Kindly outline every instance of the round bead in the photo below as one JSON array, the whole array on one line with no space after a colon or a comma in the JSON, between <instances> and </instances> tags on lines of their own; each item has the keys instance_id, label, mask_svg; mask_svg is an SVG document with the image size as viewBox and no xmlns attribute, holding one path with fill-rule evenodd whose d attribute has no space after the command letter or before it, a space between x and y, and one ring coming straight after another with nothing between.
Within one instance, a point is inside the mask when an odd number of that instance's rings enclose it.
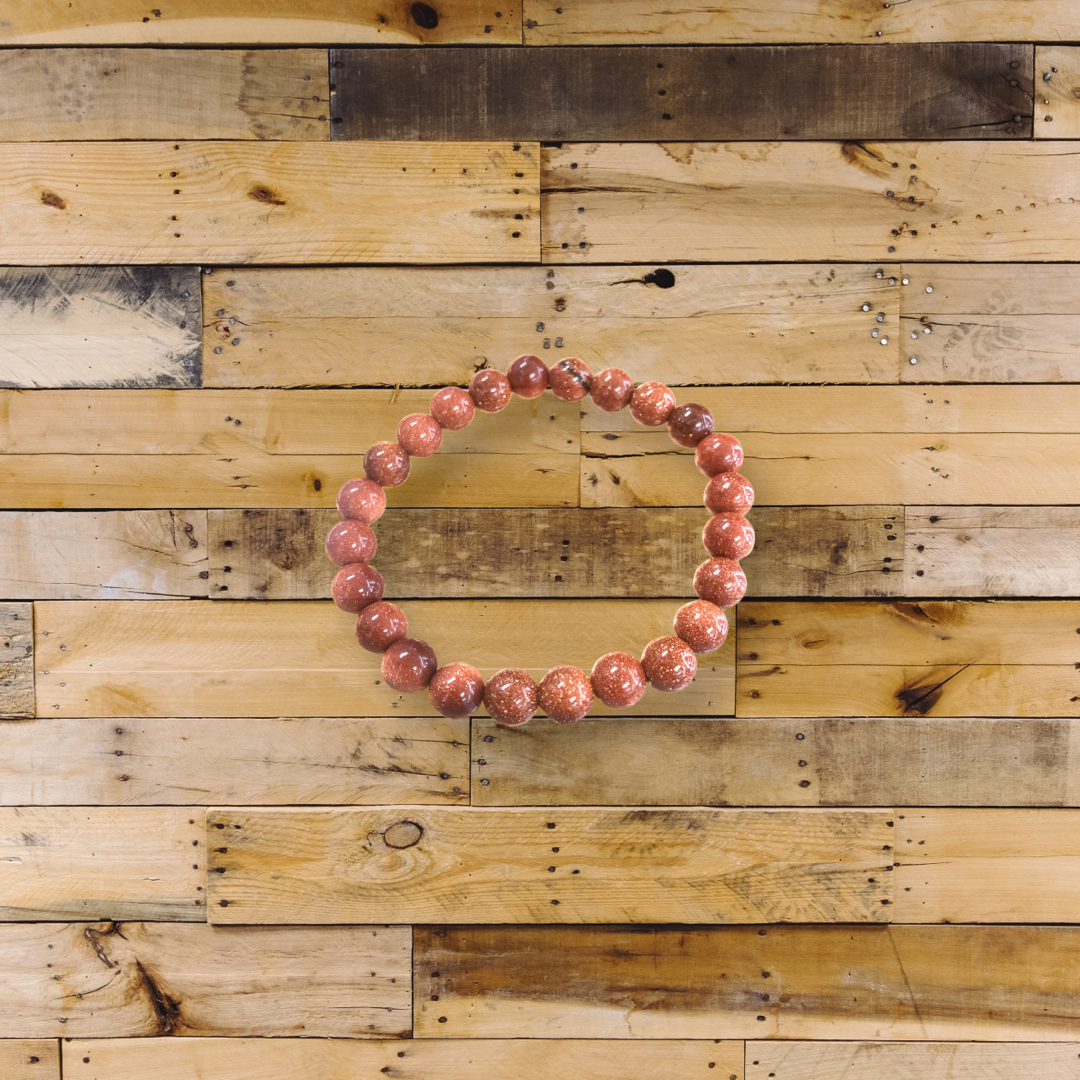
<instances>
[{"instance_id":1,"label":"round bead","mask_svg":"<svg viewBox=\"0 0 1080 1080\"><path fill-rule=\"evenodd\" d=\"M753 489L749 481L739 473L725 472L714 475L706 487L704 495L704 504L709 511L715 514L723 512L745 512L752 507L754 499Z\"/></svg>"},{"instance_id":2,"label":"round bead","mask_svg":"<svg viewBox=\"0 0 1080 1080\"><path fill-rule=\"evenodd\" d=\"M512 392L509 381L503 373L490 369L482 369L474 374L469 385L469 393L477 408L488 413L500 412L510 401Z\"/></svg>"},{"instance_id":3,"label":"round bead","mask_svg":"<svg viewBox=\"0 0 1080 1080\"><path fill-rule=\"evenodd\" d=\"M384 653L381 668L383 679L392 688L402 693L414 693L426 687L431 681L437 669L437 660L433 650L425 641L404 637L392 643Z\"/></svg>"},{"instance_id":4,"label":"round bead","mask_svg":"<svg viewBox=\"0 0 1080 1080\"><path fill-rule=\"evenodd\" d=\"M556 398L570 402L582 400L589 394L592 377L590 369L578 358L565 358L549 370L549 378L550 386Z\"/></svg>"},{"instance_id":5,"label":"round bead","mask_svg":"<svg viewBox=\"0 0 1080 1080\"><path fill-rule=\"evenodd\" d=\"M507 375L512 391L522 398L530 399L538 397L547 389L549 378L548 370L540 358L534 355L526 354L515 359L508 368Z\"/></svg>"},{"instance_id":6,"label":"round bead","mask_svg":"<svg viewBox=\"0 0 1080 1080\"><path fill-rule=\"evenodd\" d=\"M431 414L443 429L456 431L465 428L474 419L475 407L473 400L467 391L457 387L446 387L435 394L431 401Z\"/></svg>"},{"instance_id":7,"label":"round bead","mask_svg":"<svg viewBox=\"0 0 1080 1080\"><path fill-rule=\"evenodd\" d=\"M325 543L326 554L333 563L339 566L344 566L354 563L368 563L373 558L377 547L377 541L374 531L366 523L356 520L345 520L335 525L328 534Z\"/></svg>"},{"instance_id":8,"label":"round bead","mask_svg":"<svg viewBox=\"0 0 1080 1080\"><path fill-rule=\"evenodd\" d=\"M739 442L730 434L713 432L698 443L695 455L695 462L700 472L710 477L723 472L736 472L741 466L744 460L743 450Z\"/></svg>"},{"instance_id":9,"label":"round bead","mask_svg":"<svg viewBox=\"0 0 1080 1080\"><path fill-rule=\"evenodd\" d=\"M677 445L685 447L695 447L713 431L714 421L711 412L704 406L694 403L687 403L673 409L667 420L669 436Z\"/></svg>"},{"instance_id":10,"label":"round bead","mask_svg":"<svg viewBox=\"0 0 1080 1080\"><path fill-rule=\"evenodd\" d=\"M742 599L746 591L747 585L746 577L738 563L726 558L716 557L708 560L700 565L694 573L694 588L699 597L712 603L721 608L732 607Z\"/></svg>"},{"instance_id":11,"label":"round bead","mask_svg":"<svg viewBox=\"0 0 1080 1080\"><path fill-rule=\"evenodd\" d=\"M594 696L591 682L584 672L572 666L561 665L553 668L545 675L539 686L539 701L541 709L556 723L571 723L579 721L589 712Z\"/></svg>"},{"instance_id":12,"label":"round bead","mask_svg":"<svg viewBox=\"0 0 1080 1080\"><path fill-rule=\"evenodd\" d=\"M696 658L690 646L678 637L667 636L655 639L646 646L642 656L642 666L649 681L659 690L672 692L682 690L693 681L696 671Z\"/></svg>"},{"instance_id":13,"label":"round bead","mask_svg":"<svg viewBox=\"0 0 1080 1080\"><path fill-rule=\"evenodd\" d=\"M366 563L355 563L343 567L334 577L331 588L331 592L334 603L341 609L352 614L358 614L368 605L382 599L384 592L384 581L380 573L373 567Z\"/></svg>"},{"instance_id":14,"label":"round bead","mask_svg":"<svg viewBox=\"0 0 1080 1080\"><path fill-rule=\"evenodd\" d=\"M728 623L724 612L714 604L708 601L699 599L686 604L677 611L674 622L675 635L688 644L695 653L708 653L720 647L726 639L728 632Z\"/></svg>"},{"instance_id":15,"label":"round bead","mask_svg":"<svg viewBox=\"0 0 1080 1080\"><path fill-rule=\"evenodd\" d=\"M357 617L355 632L358 642L365 650L375 653L384 653L391 644L407 636L408 626L405 614L398 606L386 601L378 601L366 606Z\"/></svg>"},{"instance_id":16,"label":"round bead","mask_svg":"<svg viewBox=\"0 0 1080 1080\"><path fill-rule=\"evenodd\" d=\"M609 367L593 378L591 386L591 396L597 407L607 412L619 412L629 404L633 393L633 380L624 370Z\"/></svg>"},{"instance_id":17,"label":"round bead","mask_svg":"<svg viewBox=\"0 0 1080 1080\"><path fill-rule=\"evenodd\" d=\"M367 477L384 488L400 486L407 479L410 471L410 462L408 454L399 444L390 442L379 442L372 445L367 451L364 457L364 469Z\"/></svg>"},{"instance_id":18,"label":"round bead","mask_svg":"<svg viewBox=\"0 0 1080 1080\"><path fill-rule=\"evenodd\" d=\"M710 555L736 560L744 559L753 550L755 539L754 529L741 514L730 512L721 512L712 517L703 529L703 543Z\"/></svg>"},{"instance_id":19,"label":"round bead","mask_svg":"<svg viewBox=\"0 0 1080 1080\"><path fill-rule=\"evenodd\" d=\"M629 654L621 652L612 652L600 657L592 667L591 684L596 696L606 705L613 708L627 708L638 702L644 694L646 687L646 678L643 668L636 658Z\"/></svg>"},{"instance_id":20,"label":"round bead","mask_svg":"<svg viewBox=\"0 0 1080 1080\"><path fill-rule=\"evenodd\" d=\"M675 396L667 386L656 382L650 382L639 385L633 392L630 404L630 410L634 420L645 426L656 427L666 423L676 404Z\"/></svg>"},{"instance_id":21,"label":"round bead","mask_svg":"<svg viewBox=\"0 0 1080 1080\"><path fill-rule=\"evenodd\" d=\"M514 668L505 668L498 671L487 681L484 692L484 705L491 717L504 726L518 726L527 722L536 712L538 705L538 686L526 670Z\"/></svg>"},{"instance_id":22,"label":"round bead","mask_svg":"<svg viewBox=\"0 0 1080 1080\"><path fill-rule=\"evenodd\" d=\"M442 428L437 420L429 414L415 413L403 418L398 425L396 433L397 442L410 457L429 457L439 450L442 440Z\"/></svg>"},{"instance_id":23,"label":"round bead","mask_svg":"<svg viewBox=\"0 0 1080 1080\"><path fill-rule=\"evenodd\" d=\"M371 479L356 479L348 482L340 489L337 498L337 508L342 517L370 524L379 518L385 509L386 499L383 489Z\"/></svg>"},{"instance_id":24,"label":"round bead","mask_svg":"<svg viewBox=\"0 0 1080 1080\"><path fill-rule=\"evenodd\" d=\"M484 699L484 682L478 671L470 665L462 663L452 663L438 669L432 678L428 688L430 700L437 712L446 717L462 717L470 715L476 711Z\"/></svg>"}]
</instances>

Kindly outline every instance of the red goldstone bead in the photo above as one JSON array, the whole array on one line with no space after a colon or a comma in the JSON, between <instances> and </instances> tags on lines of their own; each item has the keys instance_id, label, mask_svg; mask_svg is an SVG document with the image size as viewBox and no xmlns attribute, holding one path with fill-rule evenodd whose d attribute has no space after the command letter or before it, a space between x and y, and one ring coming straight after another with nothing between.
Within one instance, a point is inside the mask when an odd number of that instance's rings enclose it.
<instances>
[{"instance_id":1,"label":"red goldstone bead","mask_svg":"<svg viewBox=\"0 0 1080 1080\"><path fill-rule=\"evenodd\" d=\"M457 387L446 387L435 394L431 401L431 414L443 429L456 431L465 428L474 419L475 407L473 400L467 391Z\"/></svg>"},{"instance_id":2,"label":"red goldstone bead","mask_svg":"<svg viewBox=\"0 0 1080 1080\"><path fill-rule=\"evenodd\" d=\"M695 462L700 472L710 477L723 472L736 472L741 466L744 460L743 450L739 442L730 434L714 432L698 443L695 455Z\"/></svg>"},{"instance_id":3,"label":"red goldstone bead","mask_svg":"<svg viewBox=\"0 0 1080 1080\"><path fill-rule=\"evenodd\" d=\"M342 517L370 524L379 518L385 509L386 503L385 493L379 485L370 479L356 479L348 482L340 489L337 498L337 508Z\"/></svg>"},{"instance_id":4,"label":"red goldstone bead","mask_svg":"<svg viewBox=\"0 0 1080 1080\"><path fill-rule=\"evenodd\" d=\"M354 563L368 563L374 556L378 544L374 531L366 523L356 520L345 520L334 526L328 534L325 543L325 548L328 558L338 566L344 566Z\"/></svg>"},{"instance_id":5,"label":"red goldstone bead","mask_svg":"<svg viewBox=\"0 0 1080 1080\"><path fill-rule=\"evenodd\" d=\"M686 604L677 611L674 622L674 627L677 637L686 642L695 653L708 653L720 647L726 639L728 632L728 623L723 611L711 602L699 599Z\"/></svg>"},{"instance_id":6,"label":"red goldstone bead","mask_svg":"<svg viewBox=\"0 0 1080 1080\"><path fill-rule=\"evenodd\" d=\"M639 385L633 392L630 404L630 410L634 420L645 426L656 427L666 423L676 404L675 396L667 386L656 382L650 382Z\"/></svg>"},{"instance_id":7,"label":"red goldstone bead","mask_svg":"<svg viewBox=\"0 0 1080 1080\"><path fill-rule=\"evenodd\" d=\"M427 457L437 452L442 443L442 428L437 420L429 414L414 413L403 418L398 425L396 435L398 444L412 457Z\"/></svg>"},{"instance_id":8,"label":"red goldstone bead","mask_svg":"<svg viewBox=\"0 0 1080 1080\"><path fill-rule=\"evenodd\" d=\"M584 672L572 666L561 665L553 668L545 675L539 686L539 705L551 720L557 723L571 723L579 721L589 712L594 696L591 682Z\"/></svg>"},{"instance_id":9,"label":"red goldstone bead","mask_svg":"<svg viewBox=\"0 0 1080 1080\"><path fill-rule=\"evenodd\" d=\"M367 477L384 488L400 486L407 479L410 471L410 462L408 454L399 444L390 442L379 442L372 445L367 451L364 458L364 469Z\"/></svg>"},{"instance_id":10,"label":"red goldstone bead","mask_svg":"<svg viewBox=\"0 0 1080 1080\"><path fill-rule=\"evenodd\" d=\"M462 663L452 663L438 669L432 679L428 688L429 696L433 706L441 715L449 717L462 717L470 715L478 709L484 698L484 682L478 671L470 665Z\"/></svg>"},{"instance_id":11,"label":"red goldstone bead","mask_svg":"<svg viewBox=\"0 0 1080 1080\"><path fill-rule=\"evenodd\" d=\"M398 640L389 646L383 656L381 668L383 678L389 686L402 693L414 693L426 687L431 681L437 669L437 661L433 649L424 641L406 637Z\"/></svg>"},{"instance_id":12,"label":"red goldstone bead","mask_svg":"<svg viewBox=\"0 0 1080 1080\"><path fill-rule=\"evenodd\" d=\"M741 514L732 512L721 512L712 517L703 529L703 543L710 555L723 557L735 560L742 560L753 550L755 539L754 529Z\"/></svg>"},{"instance_id":13,"label":"red goldstone bead","mask_svg":"<svg viewBox=\"0 0 1080 1080\"><path fill-rule=\"evenodd\" d=\"M693 651L688 644L677 637L668 636L655 639L647 645L642 656L642 666L649 681L658 689L664 691L680 691L693 681L696 671L696 658Z\"/></svg>"},{"instance_id":14,"label":"red goldstone bead","mask_svg":"<svg viewBox=\"0 0 1080 1080\"><path fill-rule=\"evenodd\" d=\"M714 557L701 564L694 573L694 588L699 597L712 603L721 608L729 608L738 603L745 594L747 586L746 576L737 562L726 558Z\"/></svg>"},{"instance_id":15,"label":"red goldstone bead","mask_svg":"<svg viewBox=\"0 0 1080 1080\"><path fill-rule=\"evenodd\" d=\"M368 605L382 599L384 592L384 581L380 573L373 567L366 563L355 563L346 566L339 570L332 583L331 591L334 602L340 609L353 614L358 614Z\"/></svg>"},{"instance_id":16,"label":"red goldstone bead","mask_svg":"<svg viewBox=\"0 0 1080 1080\"><path fill-rule=\"evenodd\" d=\"M397 606L387 601L379 601L366 606L357 617L355 632L358 641L365 650L375 653L384 653L391 644L407 636L408 625L405 613Z\"/></svg>"},{"instance_id":17,"label":"red goldstone bead","mask_svg":"<svg viewBox=\"0 0 1080 1080\"><path fill-rule=\"evenodd\" d=\"M528 399L539 397L548 386L549 376L548 370L540 358L534 355L528 354L517 357L510 365L507 375L512 391L520 397Z\"/></svg>"},{"instance_id":18,"label":"red goldstone bead","mask_svg":"<svg viewBox=\"0 0 1080 1080\"><path fill-rule=\"evenodd\" d=\"M538 685L524 669L504 668L497 672L487 681L484 692L484 703L489 715L499 723L508 726L518 726L528 721L536 712L538 705Z\"/></svg>"},{"instance_id":19,"label":"red goldstone bead","mask_svg":"<svg viewBox=\"0 0 1080 1080\"><path fill-rule=\"evenodd\" d=\"M712 433L714 422L711 412L705 407L696 403L687 403L673 409L667 420L669 436L677 445L685 447L695 447L707 436Z\"/></svg>"},{"instance_id":20,"label":"red goldstone bead","mask_svg":"<svg viewBox=\"0 0 1080 1080\"><path fill-rule=\"evenodd\" d=\"M556 398L570 402L582 400L588 395L592 379L591 370L578 358L565 358L550 369L549 376L550 386Z\"/></svg>"},{"instance_id":21,"label":"red goldstone bead","mask_svg":"<svg viewBox=\"0 0 1080 1080\"><path fill-rule=\"evenodd\" d=\"M469 393L478 409L490 413L500 412L509 403L512 393L509 381L503 373L490 369L482 369L474 374L469 385Z\"/></svg>"},{"instance_id":22,"label":"red goldstone bead","mask_svg":"<svg viewBox=\"0 0 1080 1080\"><path fill-rule=\"evenodd\" d=\"M724 512L745 512L753 506L754 494L751 484L740 474L732 472L725 472L714 475L706 487L704 495L704 504L708 510L714 514Z\"/></svg>"},{"instance_id":23,"label":"red goldstone bead","mask_svg":"<svg viewBox=\"0 0 1080 1080\"><path fill-rule=\"evenodd\" d=\"M609 367L593 378L591 386L591 395L594 402L600 409L609 412L619 412L629 404L633 393L633 380L624 370Z\"/></svg>"},{"instance_id":24,"label":"red goldstone bead","mask_svg":"<svg viewBox=\"0 0 1080 1080\"><path fill-rule=\"evenodd\" d=\"M641 699L646 689L646 679L644 671L638 660L629 654L621 652L612 652L600 657L592 667L591 684L596 696L606 705L613 708L628 708Z\"/></svg>"}]
</instances>

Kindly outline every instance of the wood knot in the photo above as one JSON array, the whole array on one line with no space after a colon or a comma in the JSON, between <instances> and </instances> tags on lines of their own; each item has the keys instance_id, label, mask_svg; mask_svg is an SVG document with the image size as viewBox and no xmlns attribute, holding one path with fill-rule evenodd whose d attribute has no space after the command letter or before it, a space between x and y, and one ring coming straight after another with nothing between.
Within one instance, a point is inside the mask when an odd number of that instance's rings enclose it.
<instances>
[{"instance_id":1,"label":"wood knot","mask_svg":"<svg viewBox=\"0 0 1080 1080\"><path fill-rule=\"evenodd\" d=\"M56 208L61 210L66 209L66 201L59 195L53 192L45 190L41 192L40 200L42 204Z\"/></svg>"},{"instance_id":2,"label":"wood knot","mask_svg":"<svg viewBox=\"0 0 1080 1080\"><path fill-rule=\"evenodd\" d=\"M399 849L411 847L419 841L423 834L422 828L416 823L409 821L400 821L388 827L383 836L384 841L388 847Z\"/></svg>"}]
</instances>

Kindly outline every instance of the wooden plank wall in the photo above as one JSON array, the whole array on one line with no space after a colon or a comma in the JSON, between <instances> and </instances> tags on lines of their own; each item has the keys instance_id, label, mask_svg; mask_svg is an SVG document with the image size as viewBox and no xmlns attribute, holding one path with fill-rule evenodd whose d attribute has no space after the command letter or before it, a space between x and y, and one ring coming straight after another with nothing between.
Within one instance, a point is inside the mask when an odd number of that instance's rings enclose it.
<instances>
[{"instance_id":1,"label":"wooden plank wall","mask_svg":"<svg viewBox=\"0 0 1080 1080\"><path fill-rule=\"evenodd\" d=\"M194 0L175 12L120 0L11 1L0 19L0 944L0 1076L25 1080L344 1080L362 1075L622 1080L1080 1077L1080 173L1080 15L1073 0L940 0L653 4L650 0L441 0L425 3ZM730 638L682 695L649 692L628 715L600 707L579 726L437 717L425 697L393 694L328 597L332 568L321 552L339 484L361 472L364 452L432 394L524 352L620 367L706 405L745 445L758 541ZM548 396L476 420L390 494L376 564L440 658L543 671L664 634L700 560L701 476L660 432Z\"/></svg>"}]
</instances>

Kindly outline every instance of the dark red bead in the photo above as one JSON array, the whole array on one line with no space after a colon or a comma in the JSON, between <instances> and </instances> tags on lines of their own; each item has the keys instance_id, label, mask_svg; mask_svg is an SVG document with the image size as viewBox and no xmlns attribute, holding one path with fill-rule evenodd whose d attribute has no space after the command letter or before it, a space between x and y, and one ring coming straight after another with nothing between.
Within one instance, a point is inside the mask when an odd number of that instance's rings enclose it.
<instances>
[{"instance_id":1,"label":"dark red bead","mask_svg":"<svg viewBox=\"0 0 1080 1080\"><path fill-rule=\"evenodd\" d=\"M669 437L678 445L685 447L695 447L712 432L714 423L712 414L706 407L695 403L689 403L674 407L667 420Z\"/></svg>"},{"instance_id":2,"label":"dark red bead","mask_svg":"<svg viewBox=\"0 0 1080 1080\"><path fill-rule=\"evenodd\" d=\"M579 358L565 358L551 368L549 375L550 386L556 398L570 402L582 400L588 395L592 378L590 370Z\"/></svg>"},{"instance_id":3,"label":"dark red bead","mask_svg":"<svg viewBox=\"0 0 1080 1080\"><path fill-rule=\"evenodd\" d=\"M465 428L474 419L475 407L473 400L467 391L457 387L448 387L436 392L431 401L431 414L443 429L455 431Z\"/></svg>"},{"instance_id":4,"label":"dark red bead","mask_svg":"<svg viewBox=\"0 0 1080 1080\"><path fill-rule=\"evenodd\" d=\"M741 514L733 512L721 512L712 517L703 529L703 544L710 555L740 560L750 554L754 547L755 535L754 529Z\"/></svg>"},{"instance_id":5,"label":"dark red bead","mask_svg":"<svg viewBox=\"0 0 1080 1080\"><path fill-rule=\"evenodd\" d=\"M515 359L506 372L512 391L520 397L528 399L539 397L548 387L549 377L548 369L540 358L531 354L525 354Z\"/></svg>"},{"instance_id":6,"label":"dark red bead","mask_svg":"<svg viewBox=\"0 0 1080 1080\"><path fill-rule=\"evenodd\" d=\"M431 681L437 669L437 660L433 649L424 641L406 637L398 640L389 646L383 656L381 668L383 679L392 688L402 693L413 693L425 688Z\"/></svg>"},{"instance_id":7,"label":"dark red bead","mask_svg":"<svg viewBox=\"0 0 1080 1080\"><path fill-rule=\"evenodd\" d=\"M645 648L641 663L649 682L659 690L671 692L682 690L693 681L696 671L696 657L689 645L678 637L668 636L652 640Z\"/></svg>"},{"instance_id":8,"label":"dark red bead","mask_svg":"<svg viewBox=\"0 0 1080 1080\"><path fill-rule=\"evenodd\" d=\"M674 622L675 635L687 643L695 653L704 653L711 652L723 645L728 633L728 624L724 611L709 601L699 599L688 603L677 611Z\"/></svg>"},{"instance_id":9,"label":"dark red bead","mask_svg":"<svg viewBox=\"0 0 1080 1080\"><path fill-rule=\"evenodd\" d=\"M747 586L746 576L737 562L726 558L714 557L701 564L694 573L694 588L699 597L712 603L721 608L729 608L738 603L745 594Z\"/></svg>"},{"instance_id":10,"label":"dark red bead","mask_svg":"<svg viewBox=\"0 0 1080 1080\"><path fill-rule=\"evenodd\" d=\"M736 512L743 513L752 507L754 499L754 491L748 480L740 474L732 472L725 472L714 475L706 487L704 495L704 504L709 511L715 514L723 512Z\"/></svg>"},{"instance_id":11,"label":"dark red bead","mask_svg":"<svg viewBox=\"0 0 1080 1080\"><path fill-rule=\"evenodd\" d=\"M645 672L638 660L628 653L613 652L600 657L593 666L590 681L595 694L606 706L614 708L627 708L637 703L643 695L647 686Z\"/></svg>"},{"instance_id":12,"label":"dark red bead","mask_svg":"<svg viewBox=\"0 0 1080 1080\"><path fill-rule=\"evenodd\" d=\"M619 412L630 403L633 392L633 379L624 371L617 368L609 368L601 372L593 378L590 391L592 399L599 408L607 412Z\"/></svg>"},{"instance_id":13,"label":"dark red bead","mask_svg":"<svg viewBox=\"0 0 1080 1080\"><path fill-rule=\"evenodd\" d=\"M398 606L386 601L377 601L364 608L357 617L355 632L358 641L363 648L374 653L384 653L391 644L407 636L408 626L405 614Z\"/></svg>"},{"instance_id":14,"label":"dark red bead","mask_svg":"<svg viewBox=\"0 0 1080 1080\"><path fill-rule=\"evenodd\" d=\"M737 472L744 460L743 450L740 443L730 434L713 432L696 445L695 462L700 472L710 477L723 472Z\"/></svg>"},{"instance_id":15,"label":"dark red bead","mask_svg":"<svg viewBox=\"0 0 1080 1080\"><path fill-rule=\"evenodd\" d=\"M390 442L380 442L372 445L364 456L364 469L367 477L384 488L391 488L401 485L408 477L410 470L410 460L408 454L399 444Z\"/></svg>"},{"instance_id":16,"label":"dark red bead","mask_svg":"<svg viewBox=\"0 0 1080 1080\"><path fill-rule=\"evenodd\" d=\"M335 603L340 609L353 614L358 614L368 605L382 599L384 592L384 582L380 573L373 567L366 563L355 563L343 567L334 577L331 588L332 597Z\"/></svg>"},{"instance_id":17,"label":"dark red bead","mask_svg":"<svg viewBox=\"0 0 1080 1080\"><path fill-rule=\"evenodd\" d=\"M334 526L328 534L325 543L325 548L328 558L338 566L345 566L353 563L370 562L374 556L377 546L377 541L374 531L366 523L356 520L345 520Z\"/></svg>"},{"instance_id":18,"label":"dark red bead","mask_svg":"<svg viewBox=\"0 0 1080 1080\"><path fill-rule=\"evenodd\" d=\"M484 695L484 704L490 716L504 726L518 726L528 721L535 713L538 707L538 688L535 681L524 669L504 668L494 674L486 683Z\"/></svg>"},{"instance_id":19,"label":"dark red bead","mask_svg":"<svg viewBox=\"0 0 1080 1080\"><path fill-rule=\"evenodd\" d=\"M371 479L354 479L342 486L337 496L337 508L342 517L370 524L379 518L385 509L386 499L383 489Z\"/></svg>"},{"instance_id":20,"label":"dark red bead","mask_svg":"<svg viewBox=\"0 0 1080 1080\"><path fill-rule=\"evenodd\" d=\"M471 715L478 709L484 698L485 684L479 672L471 666L463 663L452 663L438 669L432 678L428 688L430 701L437 712L446 717L462 717Z\"/></svg>"},{"instance_id":21,"label":"dark red bead","mask_svg":"<svg viewBox=\"0 0 1080 1080\"><path fill-rule=\"evenodd\" d=\"M437 452L442 443L442 427L434 417L428 414L414 413L403 418L398 425L396 435L398 443L410 457L427 457Z\"/></svg>"},{"instance_id":22,"label":"dark red bead","mask_svg":"<svg viewBox=\"0 0 1080 1080\"><path fill-rule=\"evenodd\" d=\"M474 374L469 385L469 393L478 409L490 413L500 412L509 403L512 393L509 381L503 373L490 369L482 369Z\"/></svg>"}]
</instances>

